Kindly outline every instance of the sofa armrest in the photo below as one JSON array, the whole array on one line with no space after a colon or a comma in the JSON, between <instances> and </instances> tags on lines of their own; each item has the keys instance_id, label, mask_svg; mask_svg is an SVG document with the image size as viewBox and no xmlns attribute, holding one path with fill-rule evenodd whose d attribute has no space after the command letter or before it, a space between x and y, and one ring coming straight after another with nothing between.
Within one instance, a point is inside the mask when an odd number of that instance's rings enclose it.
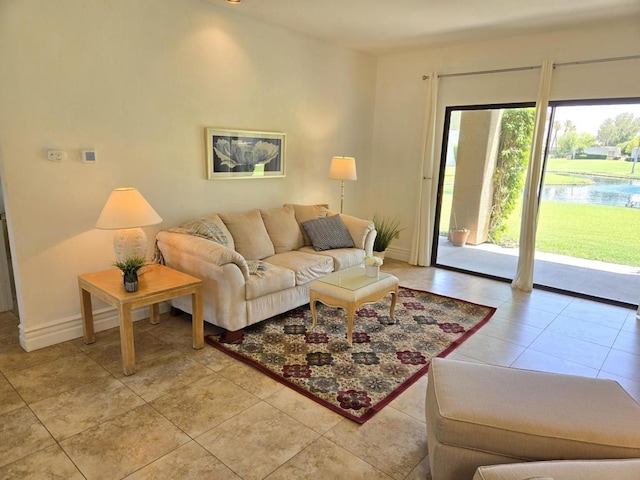
<instances>
[{"instance_id":1,"label":"sofa armrest","mask_svg":"<svg viewBox=\"0 0 640 480\"><path fill-rule=\"evenodd\" d=\"M369 220L364 220L350 215L340 214L341 219L345 225L354 242L356 248L362 249L366 251L367 255L372 255L373 242L375 238L375 228L373 222ZM335 213L331 211L329 215L333 215ZM366 246L370 243L369 250Z\"/></svg>"},{"instance_id":2,"label":"sofa armrest","mask_svg":"<svg viewBox=\"0 0 640 480\"><path fill-rule=\"evenodd\" d=\"M164 231L160 231L156 238L158 247L170 267L172 265L181 270L180 266L185 267L190 264L195 260L211 265L221 267L227 264L235 264L241 271L245 281L249 279L249 270L246 260L236 251L215 242L196 236L179 233Z\"/></svg>"}]
</instances>

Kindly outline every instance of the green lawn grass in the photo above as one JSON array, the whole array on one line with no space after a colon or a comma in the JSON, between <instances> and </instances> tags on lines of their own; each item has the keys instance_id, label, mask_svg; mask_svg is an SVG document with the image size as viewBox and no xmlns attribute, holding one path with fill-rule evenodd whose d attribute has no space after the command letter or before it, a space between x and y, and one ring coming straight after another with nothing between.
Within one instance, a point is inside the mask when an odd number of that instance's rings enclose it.
<instances>
[{"instance_id":1,"label":"green lawn grass","mask_svg":"<svg viewBox=\"0 0 640 480\"><path fill-rule=\"evenodd\" d=\"M633 163L620 160L577 160L552 158L548 160L546 168L548 173L558 173L562 172L592 174L630 178L640 178L640 165L636 165L635 174L631 173Z\"/></svg>"},{"instance_id":2,"label":"green lawn grass","mask_svg":"<svg viewBox=\"0 0 640 480\"><path fill-rule=\"evenodd\" d=\"M640 251L637 247L640 231L640 209L544 201L541 203L536 241L536 251L558 254L610 263L640 267ZM504 239L516 243L520 232L521 203L510 217Z\"/></svg>"},{"instance_id":3,"label":"green lawn grass","mask_svg":"<svg viewBox=\"0 0 640 480\"><path fill-rule=\"evenodd\" d=\"M543 201L540 209L536 245L537 251L636 267L640 267L640 250L637 246L640 239L640 209ZM549 159L545 176L545 184L570 184L589 183L588 179L564 175L558 173L581 173L623 177L628 178L640 178L640 165L636 165L636 174L631 174L631 162L604 160L583 160ZM446 233L450 214L452 187L456 167L447 167L445 174L445 188L441 214L440 231ZM507 221L507 229L502 240L506 244L517 244L520 232L521 200Z\"/></svg>"}]
</instances>

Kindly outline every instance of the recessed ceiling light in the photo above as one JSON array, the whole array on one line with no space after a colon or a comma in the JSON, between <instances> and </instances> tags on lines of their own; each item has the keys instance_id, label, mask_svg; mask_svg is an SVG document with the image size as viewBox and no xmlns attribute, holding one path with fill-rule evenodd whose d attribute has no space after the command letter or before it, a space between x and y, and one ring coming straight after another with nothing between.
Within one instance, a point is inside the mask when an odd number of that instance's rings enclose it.
<instances>
[{"instance_id":1,"label":"recessed ceiling light","mask_svg":"<svg viewBox=\"0 0 640 480\"><path fill-rule=\"evenodd\" d=\"M241 3L241 0L226 0L227 2L228 3L233 4L237 4Z\"/></svg>"}]
</instances>

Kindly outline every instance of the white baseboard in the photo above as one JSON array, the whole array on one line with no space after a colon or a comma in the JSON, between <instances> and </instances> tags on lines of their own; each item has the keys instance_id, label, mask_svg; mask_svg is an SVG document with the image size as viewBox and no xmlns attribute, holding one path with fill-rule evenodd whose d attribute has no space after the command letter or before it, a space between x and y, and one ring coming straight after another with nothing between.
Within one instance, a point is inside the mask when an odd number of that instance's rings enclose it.
<instances>
[{"instance_id":1,"label":"white baseboard","mask_svg":"<svg viewBox=\"0 0 640 480\"><path fill-rule=\"evenodd\" d=\"M410 251L408 250L395 247L388 247L386 250L385 256L398 260L408 262L410 257Z\"/></svg>"},{"instance_id":2,"label":"white baseboard","mask_svg":"<svg viewBox=\"0 0 640 480\"><path fill-rule=\"evenodd\" d=\"M23 323L20 324L20 343L23 349L28 352L82 337L83 336L82 319L80 315L70 317L61 319L36 326L32 328L23 329ZM94 323L94 331L98 332L119 326L119 317L116 309L109 307L93 311ZM132 311L132 321L136 321L149 318L149 307L141 307ZM160 304L160 313L168 312L170 307L168 303L164 302Z\"/></svg>"}]
</instances>

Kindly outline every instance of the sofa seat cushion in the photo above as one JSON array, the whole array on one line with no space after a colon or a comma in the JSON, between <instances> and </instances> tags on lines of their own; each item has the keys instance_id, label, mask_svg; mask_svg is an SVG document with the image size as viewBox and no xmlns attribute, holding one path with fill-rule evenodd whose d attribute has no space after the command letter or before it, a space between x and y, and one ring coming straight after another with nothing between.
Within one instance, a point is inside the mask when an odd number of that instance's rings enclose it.
<instances>
[{"instance_id":1,"label":"sofa seat cushion","mask_svg":"<svg viewBox=\"0 0 640 480\"><path fill-rule=\"evenodd\" d=\"M233 238L235 246L235 250L239 253L247 260L258 260L273 255L275 251L259 210L256 209L242 214L218 214L230 232Z\"/></svg>"},{"instance_id":2,"label":"sofa seat cushion","mask_svg":"<svg viewBox=\"0 0 640 480\"><path fill-rule=\"evenodd\" d=\"M271 264L269 264L265 270L260 272L260 275L251 275L246 284L246 300L251 300L279 291L295 287L296 283L295 274L292 270Z\"/></svg>"},{"instance_id":3,"label":"sofa seat cushion","mask_svg":"<svg viewBox=\"0 0 640 480\"><path fill-rule=\"evenodd\" d=\"M429 369L427 401L427 423L432 435L443 445L523 460L574 459L598 459L640 457L640 407L616 381L500 367L435 358Z\"/></svg>"},{"instance_id":4,"label":"sofa seat cushion","mask_svg":"<svg viewBox=\"0 0 640 480\"><path fill-rule=\"evenodd\" d=\"M342 270L348 268L354 267L362 264L364 260L365 254L364 250L356 248L347 248L335 249L317 252L311 247L303 247L299 251L320 255L330 256L333 260L334 271Z\"/></svg>"},{"instance_id":5,"label":"sofa seat cushion","mask_svg":"<svg viewBox=\"0 0 640 480\"><path fill-rule=\"evenodd\" d=\"M293 251L275 255L264 259L265 262L294 271L296 285L302 285L322 277L327 274L333 272L333 259L328 256L320 255L299 251Z\"/></svg>"},{"instance_id":6,"label":"sofa seat cushion","mask_svg":"<svg viewBox=\"0 0 640 480\"><path fill-rule=\"evenodd\" d=\"M635 480L640 479L640 459L625 459L623 460L575 460L532 462L486 466L479 467L472 480L516 480L533 479L540 480L548 478L552 480L602 480L606 479L625 480Z\"/></svg>"},{"instance_id":7,"label":"sofa seat cushion","mask_svg":"<svg viewBox=\"0 0 640 480\"><path fill-rule=\"evenodd\" d=\"M301 229L295 217L294 209L292 205L286 205L282 207L269 209L261 209L260 212L264 223L275 250L276 254L298 249L304 245L304 241Z\"/></svg>"}]
</instances>

